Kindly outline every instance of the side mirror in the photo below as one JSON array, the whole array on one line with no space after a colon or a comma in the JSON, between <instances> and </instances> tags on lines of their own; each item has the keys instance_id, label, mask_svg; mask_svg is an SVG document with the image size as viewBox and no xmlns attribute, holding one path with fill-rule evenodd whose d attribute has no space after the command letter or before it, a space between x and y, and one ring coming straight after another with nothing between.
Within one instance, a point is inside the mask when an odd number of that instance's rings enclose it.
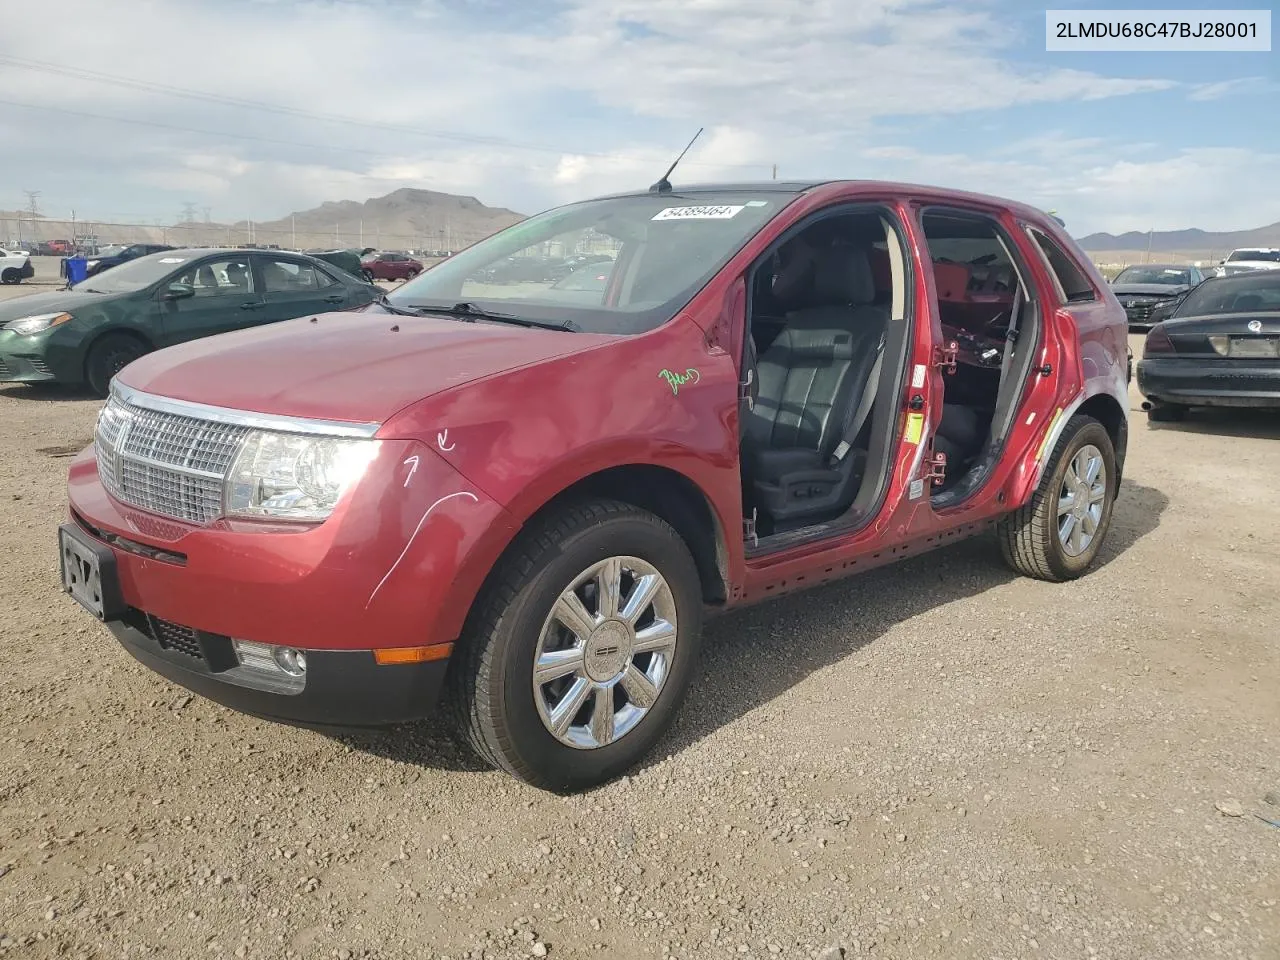
<instances>
[{"instance_id":1,"label":"side mirror","mask_svg":"<svg viewBox=\"0 0 1280 960\"><path fill-rule=\"evenodd\" d=\"M178 282L174 282L169 284L162 293L162 299L168 301L174 301L193 297L195 293L194 286Z\"/></svg>"}]
</instances>

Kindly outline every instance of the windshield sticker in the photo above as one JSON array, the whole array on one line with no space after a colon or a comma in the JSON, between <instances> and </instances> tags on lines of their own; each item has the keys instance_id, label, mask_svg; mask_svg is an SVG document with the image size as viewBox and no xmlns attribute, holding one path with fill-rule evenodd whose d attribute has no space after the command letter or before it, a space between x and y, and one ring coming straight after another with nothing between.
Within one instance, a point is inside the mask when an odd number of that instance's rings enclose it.
<instances>
[{"instance_id":1,"label":"windshield sticker","mask_svg":"<svg viewBox=\"0 0 1280 960\"><path fill-rule=\"evenodd\" d=\"M679 389L682 385L692 382L696 384L700 379L700 372L694 368L688 368L681 374L664 368L659 372L658 376L666 381L671 388L674 395L678 395Z\"/></svg>"},{"instance_id":2,"label":"windshield sticker","mask_svg":"<svg viewBox=\"0 0 1280 960\"><path fill-rule=\"evenodd\" d=\"M166 257L161 259L157 262L165 264L178 264L186 262L186 258L176 257Z\"/></svg>"},{"instance_id":3,"label":"windshield sticker","mask_svg":"<svg viewBox=\"0 0 1280 960\"><path fill-rule=\"evenodd\" d=\"M745 206L750 207L760 207L767 206L768 201L760 200L752 200L746 202Z\"/></svg>"},{"instance_id":4,"label":"windshield sticker","mask_svg":"<svg viewBox=\"0 0 1280 960\"><path fill-rule=\"evenodd\" d=\"M651 218L654 221L696 219L730 219L744 209L744 205L712 205L710 206L689 206L664 208Z\"/></svg>"}]
</instances>

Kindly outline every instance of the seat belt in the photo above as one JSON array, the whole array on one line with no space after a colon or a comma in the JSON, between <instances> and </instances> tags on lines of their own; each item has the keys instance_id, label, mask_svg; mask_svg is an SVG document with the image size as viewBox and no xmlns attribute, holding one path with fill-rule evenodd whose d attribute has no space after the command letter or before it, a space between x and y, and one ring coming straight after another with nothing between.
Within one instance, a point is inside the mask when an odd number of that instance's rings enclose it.
<instances>
[{"instance_id":1,"label":"seat belt","mask_svg":"<svg viewBox=\"0 0 1280 960\"><path fill-rule=\"evenodd\" d=\"M1018 327L1021 307L1020 303L1022 291L1020 281L1015 290L1011 310L1011 316L1009 326L1006 331L1004 348L1001 365L1000 387L1002 388L1006 382L1012 360L1013 350L1019 335Z\"/></svg>"},{"instance_id":2,"label":"seat belt","mask_svg":"<svg viewBox=\"0 0 1280 960\"><path fill-rule=\"evenodd\" d=\"M882 367L886 337L887 333L882 333L877 348L876 358L872 367L857 410L847 426L840 442L833 451L832 462L837 464L847 455L865 423L875 399Z\"/></svg>"}]
</instances>

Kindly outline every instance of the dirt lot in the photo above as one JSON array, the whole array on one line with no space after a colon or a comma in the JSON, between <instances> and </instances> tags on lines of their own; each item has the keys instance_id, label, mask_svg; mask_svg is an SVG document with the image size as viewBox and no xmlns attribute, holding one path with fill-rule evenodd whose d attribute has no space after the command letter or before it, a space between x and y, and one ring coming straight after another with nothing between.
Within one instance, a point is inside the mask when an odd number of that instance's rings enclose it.
<instances>
[{"instance_id":1,"label":"dirt lot","mask_svg":"<svg viewBox=\"0 0 1280 960\"><path fill-rule=\"evenodd\" d=\"M54 528L62 514L66 455L88 443L97 402L8 386L0 399L0 956L244 958L785 957L970 958L1253 958L1280 957L1280 830L1256 816L1280 822L1280 510L1271 498L1280 468L1280 418L1242 415L1205 417L1153 430L1135 409L1128 473L1101 566L1079 583L1055 586L1015 578L999 565L993 543L977 541L711 623L703 672L677 727L655 759L632 777L583 796L559 799L470 766L431 725L346 741L256 721L190 697L140 667L57 590Z\"/></svg>"}]
</instances>

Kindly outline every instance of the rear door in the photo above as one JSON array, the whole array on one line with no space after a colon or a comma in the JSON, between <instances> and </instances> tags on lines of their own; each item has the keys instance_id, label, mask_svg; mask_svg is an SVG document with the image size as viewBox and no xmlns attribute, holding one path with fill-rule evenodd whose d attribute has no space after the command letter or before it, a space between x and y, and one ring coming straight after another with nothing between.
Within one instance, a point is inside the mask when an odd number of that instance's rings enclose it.
<instances>
[{"instance_id":1,"label":"rear door","mask_svg":"<svg viewBox=\"0 0 1280 960\"><path fill-rule=\"evenodd\" d=\"M254 259L265 305L255 318L259 323L274 322L341 309L348 304L346 287L313 262L281 256L256 255Z\"/></svg>"},{"instance_id":2,"label":"rear door","mask_svg":"<svg viewBox=\"0 0 1280 960\"><path fill-rule=\"evenodd\" d=\"M229 254L225 256L203 259L191 266L182 269L160 286L161 347L253 325L263 311L265 303L252 272L248 257L241 254ZM189 284L194 290L194 296L173 300L164 299L169 283ZM181 260L180 253L175 251L174 260Z\"/></svg>"}]
</instances>

